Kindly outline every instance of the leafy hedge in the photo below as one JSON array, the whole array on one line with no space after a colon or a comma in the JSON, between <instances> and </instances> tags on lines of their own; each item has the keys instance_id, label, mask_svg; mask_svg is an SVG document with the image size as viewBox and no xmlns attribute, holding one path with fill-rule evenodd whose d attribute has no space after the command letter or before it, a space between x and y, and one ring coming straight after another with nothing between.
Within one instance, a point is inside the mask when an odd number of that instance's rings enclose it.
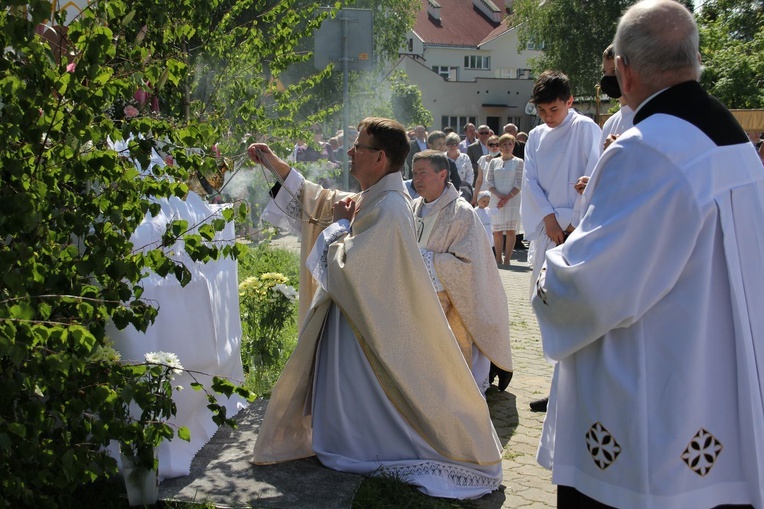
<instances>
[{"instance_id":1,"label":"leafy hedge","mask_svg":"<svg viewBox=\"0 0 764 509\"><path fill-rule=\"evenodd\" d=\"M0 197L0 507L50 507L74 505L72 493L78 486L115 473L116 464L102 449L110 440L127 441L135 438L135 422L125 414L129 403L150 402L148 389L132 383L146 372L102 354L107 347L106 324L146 330L158 311L142 298L141 281L149 271L177 277L184 285L190 278L190 270L167 255L180 240L194 262L239 254L240 244L217 245L212 239L226 224L219 220L200 227L176 220L168 224L160 246L133 246L129 238L146 215L159 212L158 199L187 195L189 174L215 172L214 144L228 152L242 150L243 132L296 135L300 130L289 113L310 97L304 93L321 75L277 89L278 74L293 62L307 57L294 52L294 43L320 23L312 3L295 12L293 0L277 2L105 0L92 3L66 30L48 0L12 1L0 10ZM137 425L165 438L176 431L143 421ZM215 380L213 391L249 393L222 380ZM225 221L246 217L246 205L225 211ZM151 161L156 151L175 160L172 166ZM129 140L124 153L112 149L116 140ZM219 72L196 75L198 69L215 69ZM308 124L321 119L321 114L306 120Z\"/></svg>"}]
</instances>

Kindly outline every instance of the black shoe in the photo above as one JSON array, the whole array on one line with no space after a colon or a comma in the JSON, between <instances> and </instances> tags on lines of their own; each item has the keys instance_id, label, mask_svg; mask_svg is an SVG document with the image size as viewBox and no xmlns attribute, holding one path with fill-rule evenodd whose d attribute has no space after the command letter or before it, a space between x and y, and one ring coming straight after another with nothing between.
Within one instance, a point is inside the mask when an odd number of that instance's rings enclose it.
<instances>
[{"instance_id":1,"label":"black shoe","mask_svg":"<svg viewBox=\"0 0 764 509\"><path fill-rule=\"evenodd\" d=\"M513 376L513 371L505 371L499 369L498 376L498 387L499 391L505 391L511 380Z\"/></svg>"},{"instance_id":2,"label":"black shoe","mask_svg":"<svg viewBox=\"0 0 764 509\"><path fill-rule=\"evenodd\" d=\"M538 412L546 412L548 403L548 397L533 401L529 404L531 411Z\"/></svg>"},{"instance_id":3,"label":"black shoe","mask_svg":"<svg viewBox=\"0 0 764 509\"><path fill-rule=\"evenodd\" d=\"M498 367L496 367L492 362L489 370L488 381L489 385L492 385L494 380L497 376L499 376L500 371Z\"/></svg>"}]
</instances>

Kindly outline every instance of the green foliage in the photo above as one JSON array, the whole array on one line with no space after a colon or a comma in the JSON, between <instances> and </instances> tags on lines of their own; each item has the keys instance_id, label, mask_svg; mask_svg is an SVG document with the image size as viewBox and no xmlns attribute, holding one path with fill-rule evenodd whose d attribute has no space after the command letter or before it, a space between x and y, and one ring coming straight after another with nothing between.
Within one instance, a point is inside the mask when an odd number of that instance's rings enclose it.
<instances>
[{"instance_id":1,"label":"green foliage","mask_svg":"<svg viewBox=\"0 0 764 509\"><path fill-rule=\"evenodd\" d=\"M383 475L365 478L361 483L354 497L352 505L352 509L397 509L403 507L413 509L476 509L481 506L475 501L469 500L459 500L431 497L420 492L413 486L407 484L401 479L394 475Z\"/></svg>"},{"instance_id":2,"label":"green foliage","mask_svg":"<svg viewBox=\"0 0 764 509\"><path fill-rule=\"evenodd\" d=\"M162 352L152 352L145 355L146 362L142 364L128 364L124 366L113 365L114 370L125 375L122 380L117 379L114 387L122 407L113 424L121 426L120 449L123 454L133 458L149 470L157 470L158 462L154 450L164 440L172 440L176 433L167 421L176 414L177 409L172 396L175 388L172 383L174 375L182 372L183 368L175 354ZM188 429L183 427L178 430L179 439L190 440Z\"/></svg>"},{"instance_id":3,"label":"green foliage","mask_svg":"<svg viewBox=\"0 0 764 509\"><path fill-rule=\"evenodd\" d=\"M294 51L296 41L316 28L315 3L283 1L269 1L107 0L91 4L66 32L43 25L53 12L49 1L36 1L0 10L0 118L0 268L0 447L0 507L34 506L39 507L71 506L76 487L113 474L117 465L102 449L110 441L154 441L188 433L161 425L172 408L171 398L146 386L144 376L154 368L127 366L103 356L107 324L146 330L158 311L141 298L145 274L174 275L183 285L190 281L190 270L169 255L179 240L193 262L237 255L240 245L220 245L211 240L226 224L221 219L194 226L180 220L169 223L159 245L133 246L129 238L147 214L159 213L158 198L186 196L188 175L217 168L211 149L215 143L226 153L243 148L245 131L260 137L295 132L293 113L322 74L279 90L278 77L287 66L308 56ZM123 410L131 404L162 409L155 419L130 420ZM225 380L215 379L211 390L224 394L251 394ZM207 394L216 422L233 424L211 394ZM173 157L175 165L149 164L154 149ZM110 148L109 140L128 140L122 153ZM246 207L224 212L227 221L246 212Z\"/></svg>"},{"instance_id":4,"label":"green foliage","mask_svg":"<svg viewBox=\"0 0 764 509\"><path fill-rule=\"evenodd\" d=\"M571 80L571 86L574 96L595 96L595 86L599 83L602 65L601 61L602 53L613 40L618 20L625 9L636 1L632 0L596 0L583 3L577 0L549 0L542 2L535 0L515 0L512 24L520 25L518 49L525 47L528 42L543 43L545 52L538 58L532 61L533 70L536 75L546 69L556 69L565 72Z\"/></svg>"},{"instance_id":5,"label":"green foliage","mask_svg":"<svg viewBox=\"0 0 764 509\"><path fill-rule=\"evenodd\" d=\"M513 24L520 24L520 48L530 41L543 41L545 50L543 55L532 62L535 74L549 68L561 69L570 77L574 95L592 96L601 75L601 53L612 41L620 14L635 0L598 1L586 3L585 9L577 0L517 0L514 5ZM762 108L764 103L764 4L761 0L709 0L702 3L696 14L701 37L700 46L704 70L701 80L702 85L729 108ZM682 1L688 9L693 10L693 1Z\"/></svg>"},{"instance_id":6,"label":"green foliage","mask_svg":"<svg viewBox=\"0 0 764 509\"><path fill-rule=\"evenodd\" d=\"M406 41L406 32L413 27L417 14L422 8L421 0L348 0L338 3L341 7L371 9L373 13L373 35L375 58L375 68L369 72L350 71L348 80L349 99L346 105L343 101L343 73L340 65L328 68L331 74L327 78L312 89L313 101L304 105L299 111L301 116L310 116L317 108L326 111L328 115L320 119L320 123L332 126L331 133L342 126L343 112L342 107L347 106L350 125L356 125L358 121L368 116L380 116L399 119L395 116L389 92L384 84L389 70L389 64L397 60L401 49ZM297 79L312 71L313 62L303 64L293 65L289 73L292 79ZM312 51L313 41L312 36L302 47L308 51ZM307 130L294 138L311 139Z\"/></svg>"},{"instance_id":7,"label":"green foliage","mask_svg":"<svg viewBox=\"0 0 764 509\"><path fill-rule=\"evenodd\" d=\"M372 10L374 23L373 30L373 37L376 54L381 61L388 62L396 60L400 49L404 45L407 32L413 27L417 14L422 8L421 0L348 0L345 6L355 8L364 8Z\"/></svg>"},{"instance_id":8,"label":"green foliage","mask_svg":"<svg viewBox=\"0 0 764 509\"><path fill-rule=\"evenodd\" d=\"M397 71L390 77L392 92L391 101L395 119L405 126L414 125L430 125L434 122L431 112L425 108L422 102L421 90L416 86L409 83L408 78L404 71Z\"/></svg>"},{"instance_id":9,"label":"green foliage","mask_svg":"<svg viewBox=\"0 0 764 509\"><path fill-rule=\"evenodd\" d=\"M696 17L701 35L701 52L704 69L701 80L703 86L729 108L764 108L764 28L764 2L747 0L716 0L705 2L702 9Z\"/></svg>"},{"instance_id":10,"label":"green foliage","mask_svg":"<svg viewBox=\"0 0 764 509\"><path fill-rule=\"evenodd\" d=\"M272 366L279 358L282 347L280 333L289 322L293 320L297 292L293 287L288 285L289 279L279 272L267 272L256 276L251 276L243 280L239 285L239 293L243 333L242 342L242 359L245 369L263 366Z\"/></svg>"},{"instance_id":11,"label":"green foliage","mask_svg":"<svg viewBox=\"0 0 764 509\"><path fill-rule=\"evenodd\" d=\"M295 253L284 249L274 248L268 240L249 248L239 257L239 279L242 284L249 279L259 287L266 289L266 296L258 295L240 296L240 305L243 331L242 346L242 362L250 366L247 375L247 388L264 397L268 397L285 364L296 344L297 336L297 303L287 304L281 295L275 294L277 300L272 302L266 297L276 280L267 278L263 279L263 275L276 273L282 276L290 282L299 282L299 256ZM252 363L253 356L258 362Z\"/></svg>"}]
</instances>

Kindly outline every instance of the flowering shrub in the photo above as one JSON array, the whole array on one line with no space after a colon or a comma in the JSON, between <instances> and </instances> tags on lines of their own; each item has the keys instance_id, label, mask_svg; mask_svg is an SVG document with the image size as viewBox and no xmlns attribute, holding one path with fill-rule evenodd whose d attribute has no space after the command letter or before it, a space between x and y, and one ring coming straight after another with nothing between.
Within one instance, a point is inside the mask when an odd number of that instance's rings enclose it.
<instances>
[{"instance_id":1,"label":"flowering shrub","mask_svg":"<svg viewBox=\"0 0 764 509\"><path fill-rule=\"evenodd\" d=\"M245 371L253 367L273 365L278 359L283 346L281 331L294 320L294 305L298 297L297 291L291 286L287 285L289 279L282 274L269 272L246 278L239 285L241 319L243 332L242 343L242 360Z\"/></svg>"}]
</instances>

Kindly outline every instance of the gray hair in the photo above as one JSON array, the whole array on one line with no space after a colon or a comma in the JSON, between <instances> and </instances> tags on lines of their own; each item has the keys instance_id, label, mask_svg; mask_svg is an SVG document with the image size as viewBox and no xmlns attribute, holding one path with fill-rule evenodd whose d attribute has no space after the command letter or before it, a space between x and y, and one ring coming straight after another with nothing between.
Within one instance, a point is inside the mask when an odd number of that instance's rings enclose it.
<instances>
[{"instance_id":1,"label":"gray hair","mask_svg":"<svg viewBox=\"0 0 764 509\"><path fill-rule=\"evenodd\" d=\"M446 145L453 144L454 144L458 145L461 141L461 139L459 135L453 132L449 133L446 137Z\"/></svg>"},{"instance_id":2,"label":"gray hair","mask_svg":"<svg viewBox=\"0 0 764 509\"><path fill-rule=\"evenodd\" d=\"M623 59L644 82L656 87L666 86L666 82L684 73L699 79L701 70L699 58L699 39L698 28L692 15L683 5L673 0L644 0L630 7L619 21L614 41L615 54Z\"/></svg>"}]
</instances>

